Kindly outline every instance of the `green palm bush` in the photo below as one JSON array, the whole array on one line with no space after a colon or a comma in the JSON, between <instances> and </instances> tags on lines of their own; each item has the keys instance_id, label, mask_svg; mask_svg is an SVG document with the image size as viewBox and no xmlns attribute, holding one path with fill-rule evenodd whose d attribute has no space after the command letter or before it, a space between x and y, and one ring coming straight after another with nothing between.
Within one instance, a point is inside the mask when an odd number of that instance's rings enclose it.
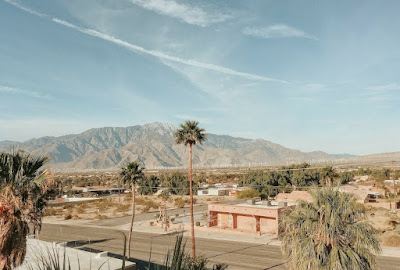
<instances>
[{"instance_id":1,"label":"green palm bush","mask_svg":"<svg viewBox=\"0 0 400 270\"><path fill-rule=\"evenodd\" d=\"M47 157L33 156L22 151L13 150L10 153L0 152L0 269L11 269L22 264L24 260L26 252L26 239L28 234L32 229L34 233L41 229L42 220L48 192L53 183L49 169L42 168L49 159Z\"/></svg>"},{"instance_id":2,"label":"green palm bush","mask_svg":"<svg viewBox=\"0 0 400 270\"><path fill-rule=\"evenodd\" d=\"M355 197L348 193L344 193L332 188L324 188L311 191L313 202L300 201L295 209L283 216L280 227L282 243L282 249L284 257L288 260L287 264L291 270L308 270L315 269L328 270L332 269L339 270L368 270L376 269L376 256L380 251L380 246L376 237L376 231L370 224L365 221L365 210L363 206L357 203Z\"/></svg>"}]
</instances>

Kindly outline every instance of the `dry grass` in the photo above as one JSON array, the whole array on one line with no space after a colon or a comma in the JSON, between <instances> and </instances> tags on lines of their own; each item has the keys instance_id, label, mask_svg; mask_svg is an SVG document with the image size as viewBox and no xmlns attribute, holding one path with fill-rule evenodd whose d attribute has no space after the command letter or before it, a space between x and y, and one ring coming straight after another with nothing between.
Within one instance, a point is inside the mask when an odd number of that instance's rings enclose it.
<instances>
[{"instance_id":1,"label":"dry grass","mask_svg":"<svg viewBox=\"0 0 400 270\"><path fill-rule=\"evenodd\" d=\"M383 241L383 245L387 246L396 247L400 247L400 232L395 232L388 235L386 237Z\"/></svg>"},{"instance_id":2,"label":"dry grass","mask_svg":"<svg viewBox=\"0 0 400 270\"><path fill-rule=\"evenodd\" d=\"M94 218L96 219L100 219L100 220L109 218L105 215L97 214L96 214Z\"/></svg>"},{"instance_id":3,"label":"dry grass","mask_svg":"<svg viewBox=\"0 0 400 270\"><path fill-rule=\"evenodd\" d=\"M81 214L85 213L85 209L86 211L85 207L84 207L81 205L77 207L76 210L77 213Z\"/></svg>"},{"instance_id":4,"label":"dry grass","mask_svg":"<svg viewBox=\"0 0 400 270\"><path fill-rule=\"evenodd\" d=\"M118 212L125 212L129 210L130 206L129 204L118 204L116 210Z\"/></svg>"},{"instance_id":5,"label":"dry grass","mask_svg":"<svg viewBox=\"0 0 400 270\"><path fill-rule=\"evenodd\" d=\"M187 202L186 201L188 200L186 200L181 197L178 197L174 199L174 206L178 208L183 208Z\"/></svg>"}]
</instances>

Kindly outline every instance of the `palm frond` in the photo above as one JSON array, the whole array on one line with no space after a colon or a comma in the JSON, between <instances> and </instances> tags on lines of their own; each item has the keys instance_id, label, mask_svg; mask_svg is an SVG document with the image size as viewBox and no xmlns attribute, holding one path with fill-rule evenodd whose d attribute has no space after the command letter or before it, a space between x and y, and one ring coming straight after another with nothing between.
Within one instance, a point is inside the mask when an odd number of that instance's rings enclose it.
<instances>
[{"instance_id":1,"label":"palm frond","mask_svg":"<svg viewBox=\"0 0 400 270\"><path fill-rule=\"evenodd\" d=\"M300 201L294 210L284 215L280 224L280 228L282 240L282 250L284 255L288 261L288 266L292 269L304 270L307 269L363 269L369 270L376 269L376 256L380 251L380 246L376 236L377 232L371 225L364 220L365 212L363 208L359 207L354 197L350 194L341 192L336 189L330 188L325 188L321 189L316 189L310 192L313 197L313 202Z\"/></svg>"},{"instance_id":2,"label":"palm frond","mask_svg":"<svg viewBox=\"0 0 400 270\"><path fill-rule=\"evenodd\" d=\"M180 125L179 129L175 132L174 136L175 138L175 142L178 144L182 144L187 145L189 144L194 145L198 143L201 145L207 138L207 134L206 134L204 129L199 127L199 122L197 121L187 121L183 124L180 124Z\"/></svg>"}]
</instances>

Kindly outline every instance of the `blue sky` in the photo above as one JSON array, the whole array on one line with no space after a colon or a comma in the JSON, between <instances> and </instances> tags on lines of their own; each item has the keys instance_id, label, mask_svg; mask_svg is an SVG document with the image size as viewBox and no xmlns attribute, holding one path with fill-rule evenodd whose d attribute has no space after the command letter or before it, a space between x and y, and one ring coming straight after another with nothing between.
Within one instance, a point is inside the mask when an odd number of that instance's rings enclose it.
<instances>
[{"instance_id":1,"label":"blue sky","mask_svg":"<svg viewBox=\"0 0 400 270\"><path fill-rule=\"evenodd\" d=\"M21 140L48 135L56 136L80 132L93 127L112 126L126 126L157 121L178 124L187 119L198 119L207 132L252 138L261 138L304 151L322 150L332 153L366 154L379 152L400 151L400 128L398 124L400 113L400 24L400 1L301 1L272 0L246 1L232 0L210 1L166 0L63 0L0 0L0 140Z\"/></svg>"}]
</instances>

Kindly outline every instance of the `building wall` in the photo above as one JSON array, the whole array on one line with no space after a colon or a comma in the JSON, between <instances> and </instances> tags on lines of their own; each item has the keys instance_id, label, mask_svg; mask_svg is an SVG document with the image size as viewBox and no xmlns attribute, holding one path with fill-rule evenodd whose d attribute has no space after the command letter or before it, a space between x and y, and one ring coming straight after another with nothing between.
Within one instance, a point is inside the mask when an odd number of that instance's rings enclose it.
<instances>
[{"instance_id":1,"label":"building wall","mask_svg":"<svg viewBox=\"0 0 400 270\"><path fill-rule=\"evenodd\" d=\"M276 233L278 225L278 221L276 219L260 218L260 229L262 233Z\"/></svg>"},{"instance_id":2,"label":"building wall","mask_svg":"<svg viewBox=\"0 0 400 270\"><path fill-rule=\"evenodd\" d=\"M237 218L237 229L249 231L251 231L255 229L256 221L255 217L249 216L244 216L238 215Z\"/></svg>"},{"instance_id":3,"label":"building wall","mask_svg":"<svg viewBox=\"0 0 400 270\"><path fill-rule=\"evenodd\" d=\"M278 229L279 212L284 208L269 208L259 207L243 206L224 204L209 204L209 227L218 226L224 228L236 229L249 232L272 233L277 235Z\"/></svg>"}]
</instances>

